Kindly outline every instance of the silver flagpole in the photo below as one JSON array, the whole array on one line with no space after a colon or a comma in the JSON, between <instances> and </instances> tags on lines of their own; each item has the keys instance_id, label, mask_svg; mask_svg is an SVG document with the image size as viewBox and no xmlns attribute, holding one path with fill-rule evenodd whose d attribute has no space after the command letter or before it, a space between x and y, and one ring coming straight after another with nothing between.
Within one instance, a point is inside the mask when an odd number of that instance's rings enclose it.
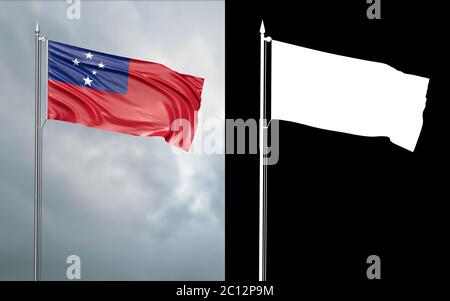
<instances>
[{"instance_id":1,"label":"silver flagpole","mask_svg":"<svg viewBox=\"0 0 450 301\"><path fill-rule=\"evenodd\" d=\"M34 281L40 281L41 263L41 227L42 223L41 219L42 215L42 142L43 134L41 120L41 105L40 101L41 95L41 50L40 43L41 41L39 25L37 21L35 31L35 153L34 176Z\"/></svg>"},{"instance_id":2,"label":"silver flagpole","mask_svg":"<svg viewBox=\"0 0 450 301\"><path fill-rule=\"evenodd\" d=\"M265 38L265 28L262 20L260 30L260 109L259 144L259 281L266 281L266 266L267 262L266 258L267 246L267 211L266 188L266 173L265 151L266 140L265 142L267 128L265 94L265 66L266 62L265 57L265 41L271 41L270 37Z\"/></svg>"}]
</instances>

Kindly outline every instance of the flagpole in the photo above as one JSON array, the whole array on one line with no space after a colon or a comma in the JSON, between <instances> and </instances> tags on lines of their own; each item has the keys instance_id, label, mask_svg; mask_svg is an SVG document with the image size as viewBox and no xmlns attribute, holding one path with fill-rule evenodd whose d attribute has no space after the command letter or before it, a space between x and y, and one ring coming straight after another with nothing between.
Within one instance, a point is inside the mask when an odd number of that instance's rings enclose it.
<instances>
[{"instance_id":1,"label":"flagpole","mask_svg":"<svg viewBox=\"0 0 450 301\"><path fill-rule=\"evenodd\" d=\"M41 49L40 44L41 40L39 24L37 21L35 31L35 142L34 185L34 281L40 281L41 263L41 242L42 210L42 142L43 134L41 120L41 75Z\"/></svg>"},{"instance_id":2,"label":"flagpole","mask_svg":"<svg viewBox=\"0 0 450 301\"><path fill-rule=\"evenodd\" d=\"M266 271L267 233L266 229L267 225L267 217L266 186L266 167L264 154L265 142L265 132L267 129L266 115L265 96L265 43L266 39L264 35L265 33L265 28L262 20L260 30L260 112L259 135L259 281L266 281Z\"/></svg>"}]
</instances>

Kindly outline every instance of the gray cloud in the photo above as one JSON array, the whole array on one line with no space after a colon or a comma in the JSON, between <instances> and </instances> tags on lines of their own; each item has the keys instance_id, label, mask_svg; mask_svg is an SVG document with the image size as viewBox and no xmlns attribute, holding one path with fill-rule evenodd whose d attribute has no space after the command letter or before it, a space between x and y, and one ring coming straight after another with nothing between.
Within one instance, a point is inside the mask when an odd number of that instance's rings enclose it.
<instances>
[{"instance_id":1,"label":"gray cloud","mask_svg":"<svg viewBox=\"0 0 450 301\"><path fill-rule=\"evenodd\" d=\"M82 280L220 280L224 278L224 155L175 154L171 150L171 146L159 138L136 137L102 131L56 121L48 121L45 126L44 139L43 277L47 280L61 280L65 279L66 257L71 254L80 255L82 262ZM1 1L0 6L0 31L2 38L0 52L0 280L32 280L33 206L34 63L33 32L35 20L39 18L42 31L50 39L110 53L162 63L180 72L206 77L201 113L203 119L213 118L224 119L224 6L222 2L83 1L81 20L68 20L65 15L66 1ZM203 143L198 138L194 143Z\"/></svg>"}]
</instances>

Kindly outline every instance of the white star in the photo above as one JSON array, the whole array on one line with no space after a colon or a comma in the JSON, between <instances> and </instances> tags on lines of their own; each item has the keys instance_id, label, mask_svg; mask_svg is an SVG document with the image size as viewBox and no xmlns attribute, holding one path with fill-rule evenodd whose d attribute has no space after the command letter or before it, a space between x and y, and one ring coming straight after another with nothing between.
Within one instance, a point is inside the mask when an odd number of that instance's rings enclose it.
<instances>
[{"instance_id":1,"label":"white star","mask_svg":"<svg viewBox=\"0 0 450 301\"><path fill-rule=\"evenodd\" d=\"M99 68L103 68L106 66L101 62L98 64Z\"/></svg>"},{"instance_id":2,"label":"white star","mask_svg":"<svg viewBox=\"0 0 450 301\"><path fill-rule=\"evenodd\" d=\"M85 54L87 59L92 59L93 55L94 54L92 54L89 52Z\"/></svg>"},{"instance_id":3,"label":"white star","mask_svg":"<svg viewBox=\"0 0 450 301\"><path fill-rule=\"evenodd\" d=\"M73 60L71 61L75 64L74 65L78 66L80 62L80 60L79 62L77 58L76 58Z\"/></svg>"},{"instance_id":4,"label":"white star","mask_svg":"<svg viewBox=\"0 0 450 301\"><path fill-rule=\"evenodd\" d=\"M94 81L90 79L89 76L87 78L83 78L84 82L85 82L84 85L88 85L91 86L91 82Z\"/></svg>"},{"instance_id":5,"label":"white star","mask_svg":"<svg viewBox=\"0 0 450 301\"><path fill-rule=\"evenodd\" d=\"M93 70L92 73L94 75L98 74L97 73L96 70Z\"/></svg>"}]
</instances>

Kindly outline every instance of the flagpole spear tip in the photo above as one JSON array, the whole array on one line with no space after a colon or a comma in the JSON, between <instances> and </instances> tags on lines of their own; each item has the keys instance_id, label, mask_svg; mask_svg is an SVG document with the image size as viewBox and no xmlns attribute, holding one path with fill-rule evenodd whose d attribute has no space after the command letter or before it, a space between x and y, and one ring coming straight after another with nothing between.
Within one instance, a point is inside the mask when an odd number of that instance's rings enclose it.
<instances>
[{"instance_id":1,"label":"flagpole spear tip","mask_svg":"<svg viewBox=\"0 0 450 301\"><path fill-rule=\"evenodd\" d=\"M260 33L263 34L265 33L265 29L263 20L262 20L260 29Z\"/></svg>"},{"instance_id":2,"label":"flagpole spear tip","mask_svg":"<svg viewBox=\"0 0 450 301\"><path fill-rule=\"evenodd\" d=\"M36 24L35 33L38 34L40 33L39 23L37 19Z\"/></svg>"}]
</instances>

